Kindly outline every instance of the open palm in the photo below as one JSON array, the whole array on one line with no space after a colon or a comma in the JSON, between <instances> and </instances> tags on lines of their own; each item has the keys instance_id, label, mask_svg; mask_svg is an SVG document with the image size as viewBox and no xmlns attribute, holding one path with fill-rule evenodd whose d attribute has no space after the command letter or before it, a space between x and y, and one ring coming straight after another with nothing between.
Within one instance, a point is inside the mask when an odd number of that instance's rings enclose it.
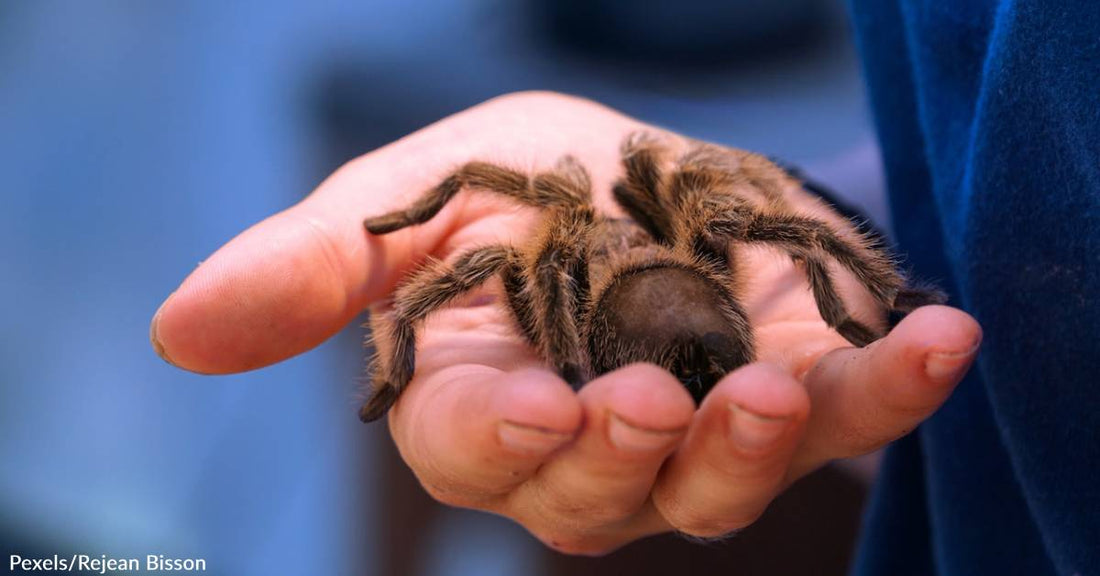
<instances>
[{"instance_id":1,"label":"open palm","mask_svg":"<svg viewBox=\"0 0 1100 576\"><path fill-rule=\"evenodd\" d=\"M652 365L632 365L599 377L575 393L533 353L498 300L500 286L494 282L429 317L419 335L415 378L390 415L391 430L401 452L427 490L443 503L492 511L515 519L552 547L570 553L603 553L647 534L676 530L698 536L717 536L752 523L786 485L832 459L866 453L908 432L941 405L972 362L981 336L976 322L958 310L934 305L915 311L884 339L857 350L822 322L803 275L783 255L757 247L737 248L747 284L745 303L756 333L759 362L741 368L720 381L698 409L674 376ZM545 169L566 153L575 156L591 171L597 206L614 213L609 190L620 171L617 145L628 132L651 128L591 102L553 94L520 94L489 101L351 162L328 179L308 199L244 232L200 266L164 304L152 323L153 344L161 355L177 366L203 373L237 372L271 364L310 349L336 332L366 307L385 308L394 285L428 256L446 259L475 246L523 241L539 215L485 194L463 194L428 223L380 237L367 235L361 220L405 205L455 166L477 158L527 170ZM853 315L873 323L876 309L855 282L842 276L837 282ZM812 198L790 198L810 212L818 209Z\"/></svg>"}]
</instances>

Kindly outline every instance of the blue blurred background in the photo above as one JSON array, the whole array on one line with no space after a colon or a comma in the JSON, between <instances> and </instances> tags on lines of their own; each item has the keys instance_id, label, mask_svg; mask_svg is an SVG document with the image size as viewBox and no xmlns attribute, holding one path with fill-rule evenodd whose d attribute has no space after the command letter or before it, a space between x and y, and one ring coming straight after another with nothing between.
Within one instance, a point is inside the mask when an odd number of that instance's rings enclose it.
<instances>
[{"instance_id":1,"label":"blue blurred background","mask_svg":"<svg viewBox=\"0 0 1100 576\"><path fill-rule=\"evenodd\" d=\"M775 154L800 164L881 222L884 216L877 156L842 7L829 0L714 1L448 0L288 2L84 2L42 1L0 3L0 297L5 315L0 334L0 546L6 555L43 556L76 552L122 556L204 557L213 574L550 574L590 566L550 555L509 522L479 514L433 508L397 462L382 427L364 427L355 418L356 389L363 369L362 330L354 326L313 353L239 377L201 377L161 363L148 344L148 323L159 304L196 264L239 231L300 199L342 162L486 98L520 89L552 89L584 95L691 136ZM851 502L841 513L793 503L794 523L816 514L844 525L834 549L820 550L822 574L844 568L862 489L840 483L826 490ZM752 563L748 551L729 562ZM708 548L693 548L681 554L706 555Z\"/></svg>"}]
</instances>

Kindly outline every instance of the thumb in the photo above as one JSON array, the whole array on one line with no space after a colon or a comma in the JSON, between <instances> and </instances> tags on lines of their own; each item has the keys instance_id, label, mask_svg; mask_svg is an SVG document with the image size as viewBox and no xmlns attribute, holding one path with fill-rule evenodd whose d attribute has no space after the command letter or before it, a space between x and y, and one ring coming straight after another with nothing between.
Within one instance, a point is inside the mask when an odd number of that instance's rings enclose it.
<instances>
[{"instance_id":1,"label":"thumb","mask_svg":"<svg viewBox=\"0 0 1100 576\"><path fill-rule=\"evenodd\" d=\"M380 210L369 202L362 175L378 163L368 156L337 172L306 200L247 229L204 261L163 304L152 321L150 338L155 351L169 363L198 373L221 374L257 369L307 351L336 333L369 304L386 296L412 264L431 251L444 235L448 225L446 215L410 233L373 237L363 229L362 218Z\"/></svg>"}]
</instances>

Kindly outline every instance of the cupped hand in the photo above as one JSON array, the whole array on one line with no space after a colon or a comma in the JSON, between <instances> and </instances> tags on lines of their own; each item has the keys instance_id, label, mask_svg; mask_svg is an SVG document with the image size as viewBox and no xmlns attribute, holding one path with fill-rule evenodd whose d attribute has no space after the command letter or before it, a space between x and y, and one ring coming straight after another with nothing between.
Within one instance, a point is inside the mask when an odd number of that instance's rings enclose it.
<instances>
[{"instance_id":1,"label":"cupped hand","mask_svg":"<svg viewBox=\"0 0 1100 576\"><path fill-rule=\"evenodd\" d=\"M737 248L747 282L745 302L756 331L759 360L724 377L698 408L673 375L651 365L634 365L600 376L575 393L531 352L497 299L499 287L493 285L430 317L420 334L415 379L389 415L389 425L400 452L430 494L447 504L492 511L515 519L552 548L571 553L600 554L646 535L675 530L701 537L719 536L752 523L784 487L830 460L868 453L912 430L944 402L973 361L982 333L973 318L955 309L934 305L914 311L883 339L857 350L822 322L802 274L782 255L763 248ZM620 171L618 145L630 131L657 130L591 102L556 94L526 93L498 98L444 120L343 166L303 202L258 224L231 241L196 269L158 310L151 327L153 346L168 362L191 371L214 374L238 372L266 366L311 349L333 335L367 307L385 308L393 286L428 256L446 259L472 246L523 241L536 214L485 194L462 194L430 222L377 238L362 228L362 219L406 205L456 166L477 158L531 171L548 168L562 155L573 154L590 170L599 208L614 212L609 190ZM876 321L871 301L852 280L837 281L854 316ZM809 213L818 209L811 198L790 198Z\"/></svg>"}]
</instances>

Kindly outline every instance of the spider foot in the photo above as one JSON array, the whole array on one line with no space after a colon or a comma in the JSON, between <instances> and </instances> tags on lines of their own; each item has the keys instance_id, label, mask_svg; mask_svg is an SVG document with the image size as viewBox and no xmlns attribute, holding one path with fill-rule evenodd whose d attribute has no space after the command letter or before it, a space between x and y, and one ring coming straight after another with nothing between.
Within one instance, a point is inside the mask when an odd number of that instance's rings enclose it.
<instances>
[{"instance_id":1,"label":"spider foot","mask_svg":"<svg viewBox=\"0 0 1100 576\"><path fill-rule=\"evenodd\" d=\"M370 397L361 407L359 413L359 417L362 422L367 423L375 421L383 417L392 406L396 403L398 396L397 388L387 383L377 384L376 385Z\"/></svg>"}]
</instances>

